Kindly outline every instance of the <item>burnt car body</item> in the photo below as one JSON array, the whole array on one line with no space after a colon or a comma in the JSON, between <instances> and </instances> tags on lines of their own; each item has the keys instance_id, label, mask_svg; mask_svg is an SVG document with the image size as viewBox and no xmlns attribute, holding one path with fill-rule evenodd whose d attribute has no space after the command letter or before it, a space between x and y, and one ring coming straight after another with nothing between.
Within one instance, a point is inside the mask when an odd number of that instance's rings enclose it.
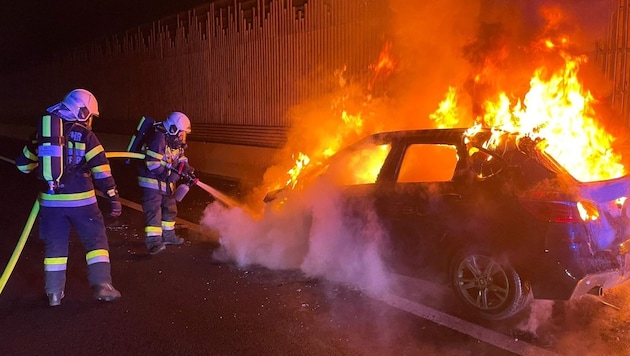
<instances>
[{"instance_id":1,"label":"burnt car body","mask_svg":"<svg viewBox=\"0 0 630 356\"><path fill-rule=\"evenodd\" d=\"M630 246L626 198L630 192L630 178L624 177L602 182L579 182L540 149L534 139L504 132L494 146L487 143L497 135L488 129L471 134L465 129L429 129L378 133L367 137L337 153L311 176L329 179L343 188L344 213L355 218L365 213L367 203L375 212L390 238L382 249L382 258L397 272L449 283L466 306L482 317L495 320L509 317L521 311L528 304L530 293L535 299L568 300L590 293L597 294L622 283L630 277Z\"/></svg>"}]
</instances>

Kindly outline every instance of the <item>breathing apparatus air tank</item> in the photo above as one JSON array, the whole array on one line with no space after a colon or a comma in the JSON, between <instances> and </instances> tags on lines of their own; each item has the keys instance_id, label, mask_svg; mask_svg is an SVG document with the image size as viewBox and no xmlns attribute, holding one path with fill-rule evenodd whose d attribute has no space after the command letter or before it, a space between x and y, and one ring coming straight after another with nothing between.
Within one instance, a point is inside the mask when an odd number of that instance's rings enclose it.
<instances>
[{"instance_id":1,"label":"breathing apparatus air tank","mask_svg":"<svg viewBox=\"0 0 630 356\"><path fill-rule=\"evenodd\" d=\"M138 124L135 134L132 137L127 148L127 152L141 153L145 141L145 137L155 123L155 120L149 117L143 116ZM130 164L130 159L127 159L125 163Z\"/></svg>"},{"instance_id":2,"label":"breathing apparatus air tank","mask_svg":"<svg viewBox=\"0 0 630 356\"><path fill-rule=\"evenodd\" d=\"M65 139L63 131L63 121L58 115L44 115L40 121L38 135L38 148L39 170L39 176L42 180L46 181L49 187L48 194L54 194L56 189L60 187L60 180L64 170L64 159L63 154L65 143Z\"/></svg>"}]
</instances>

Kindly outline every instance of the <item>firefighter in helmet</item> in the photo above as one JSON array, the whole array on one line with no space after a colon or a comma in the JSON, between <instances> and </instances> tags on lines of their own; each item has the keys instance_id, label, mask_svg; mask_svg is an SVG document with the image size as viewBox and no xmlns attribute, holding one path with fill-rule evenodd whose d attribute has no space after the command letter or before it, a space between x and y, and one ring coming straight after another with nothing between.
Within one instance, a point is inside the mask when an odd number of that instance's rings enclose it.
<instances>
[{"instance_id":1,"label":"firefighter in helmet","mask_svg":"<svg viewBox=\"0 0 630 356\"><path fill-rule=\"evenodd\" d=\"M162 252L169 245L181 245L185 240L175 234L175 222L177 214L177 202L174 196L176 184L180 179L186 179L190 182L195 179L194 170L189 164L184 152L186 145L186 137L191 131L191 124L189 118L181 112L171 112L165 121L155 123L146 135L144 164L139 167L138 181L142 191L142 208L145 215L145 243L149 253L153 255Z\"/></svg>"},{"instance_id":2,"label":"firefighter in helmet","mask_svg":"<svg viewBox=\"0 0 630 356\"><path fill-rule=\"evenodd\" d=\"M25 174L37 169L40 177L55 170L59 171L56 181L43 186L39 198L41 208L39 213L40 221L39 237L44 241L45 249L44 267L45 279L45 290L50 306L56 306L60 304L64 294L68 256L70 230L74 228L86 250L87 278L96 299L106 301L114 301L121 297L120 292L113 287L112 282L108 241L103 216L98 206L94 186L107 195L111 209L110 216L120 216L122 209L117 189L105 151L98 138L91 130L92 119L99 115L97 100L92 93L84 89L75 89L68 93L61 102L47 109L47 114L42 117L41 128L37 134L37 139L26 145L16 160L17 168ZM43 129L45 123L56 122L59 136L53 141L43 142L49 130ZM46 154L55 150L50 147L57 147L60 154ZM56 159L60 160L56 168L51 165Z\"/></svg>"}]
</instances>

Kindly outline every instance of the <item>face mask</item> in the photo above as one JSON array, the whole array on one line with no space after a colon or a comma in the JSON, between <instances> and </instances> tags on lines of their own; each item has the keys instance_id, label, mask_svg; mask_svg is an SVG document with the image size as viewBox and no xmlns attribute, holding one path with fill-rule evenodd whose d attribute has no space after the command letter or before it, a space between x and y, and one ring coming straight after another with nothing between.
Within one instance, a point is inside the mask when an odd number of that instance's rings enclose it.
<instances>
[{"instance_id":1,"label":"face mask","mask_svg":"<svg viewBox=\"0 0 630 356\"><path fill-rule=\"evenodd\" d=\"M181 132L177 135L166 135L166 141L170 148L179 148L185 146L186 133L185 132Z\"/></svg>"}]
</instances>

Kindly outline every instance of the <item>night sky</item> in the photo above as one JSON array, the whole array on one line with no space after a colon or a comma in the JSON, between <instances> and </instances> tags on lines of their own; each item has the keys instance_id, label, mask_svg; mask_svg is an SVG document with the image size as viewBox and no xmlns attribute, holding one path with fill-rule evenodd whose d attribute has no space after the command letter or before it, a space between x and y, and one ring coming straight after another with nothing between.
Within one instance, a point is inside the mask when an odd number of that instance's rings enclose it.
<instances>
[{"instance_id":1,"label":"night sky","mask_svg":"<svg viewBox=\"0 0 630 356\"><path fill-rule=\"evenodd\" d=\"M5 67L45 58L50 51L68 49L96 38L106 37L134 27L143 24L205 4L212 2L208 0L101 0L83 1L75 0L53 1L39 1L20 0L5 3L0 14L0 48L3 52L0 56L0 65Z\"/></svg>"}]
</instances>

